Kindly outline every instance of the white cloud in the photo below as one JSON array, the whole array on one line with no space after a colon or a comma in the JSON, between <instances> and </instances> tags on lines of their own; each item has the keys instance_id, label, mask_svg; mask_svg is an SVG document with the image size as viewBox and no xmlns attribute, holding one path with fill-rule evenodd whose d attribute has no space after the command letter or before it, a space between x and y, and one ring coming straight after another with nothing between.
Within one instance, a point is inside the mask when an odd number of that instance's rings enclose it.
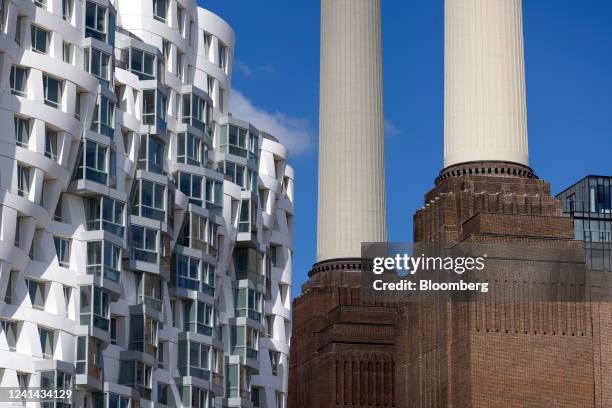
<instances>
[{"instance_id":1,"label":"white cloud","mask_svg":"<svg viewBox=\"0 0 612 408\"><path fill-rule=\"evenodd\" d=\"M231 91L230 104L230 112L237 118L251 123L257 128L275 137L290 150L290 153L295 155L303 153L309 150L313 144L313 138L310 129L310 122L305 118L292 117L281 112L269 112L261 108L256 106L245 96L239 91L234 89Z\"/></svg>"},{"instance_id":2,"label":"white cloud","mask_svg":"<svg viewBox=\"0 0 612 408\"><path fill-rule=\"evenodd\" d=\"M390 120L386 118L385 117L384 123L384 127L385 135L388 137L396 136L401 134L404 132Z\"/></svg>"},{"instance_id":3,"label":"white cloud","mask_svg":"<svg viewBox=\"0 0 612 408\"><path fill-rule=\"evenodd\" d=\"M254 73L250 66L244 62L240 60L236 59L234 62L234 68L238 70L244 77L250 78L254 76Z\"/></svg>"}]
</instances>

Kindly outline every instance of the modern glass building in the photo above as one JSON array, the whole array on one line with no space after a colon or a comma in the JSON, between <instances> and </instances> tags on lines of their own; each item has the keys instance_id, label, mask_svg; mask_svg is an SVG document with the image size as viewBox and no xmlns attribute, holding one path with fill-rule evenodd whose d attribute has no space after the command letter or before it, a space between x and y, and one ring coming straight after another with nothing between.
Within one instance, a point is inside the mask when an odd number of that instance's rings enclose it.
<instances>
[{"instance_id":1,"label":"modern glass building","mask_svg":"<svg viewBox=\"0 0 612 408\"><path fill-rule=\"evenodd\" d=\"M288 152L276 139L228 112L235 36L228 23L189 0L0 0L0 143L0 386L27 390L58 387L74 391L70 399L43 403L44 407L284 407L287 393L293 214L293 169L287 164Z\"/></svg>"},{"instance_id":2,"label":"modern glass building","mask_svg":"<svg viewBox=\"0 0 612 408\"><path fill-rule=\"evenodd\" d=\"M563 204L563 212L572 216L574 223L575 239L585 241L586 245L587 261L591 269L598 270L612 270L612 177L589 175L557 195L557 199L561 200Z\"/></svg>"}]
</instances>

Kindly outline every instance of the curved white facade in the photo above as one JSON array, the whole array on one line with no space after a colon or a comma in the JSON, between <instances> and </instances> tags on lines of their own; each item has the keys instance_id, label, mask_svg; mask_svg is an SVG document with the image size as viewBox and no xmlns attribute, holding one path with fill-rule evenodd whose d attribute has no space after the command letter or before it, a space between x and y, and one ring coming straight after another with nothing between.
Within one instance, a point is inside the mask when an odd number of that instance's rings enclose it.
<instances>
[{"instance_id":1,"label":"curved white facade","mask_svg":"<svg viewBox=\"0 0 612 408\"><path fill-rule=\"evenodd\" d=\"M361 258L361 242L385 242L387 233L384 151L384 131L380 0L323 0L321 6L321 66L318 204L317 247L317 261L339 258Z\"/></svg>"},{"instance_id":2,"label":"curved white facade","mask_svg":"<svg viewBox=\"0 0 612 408\"><path fill-rule=\"evenodd\" d=\"M36 388L62 384L75 392L65 407L164 407L284 407L287 387L290 310L294 178L286 148L268 135L228 114L235 37L230 25L190 0L110 0L0 0L0 121L2 125L0 167L0 387Z\"/></svg>"},{"instance_id":3,"label":"curved white facade","mask_svg":"<svg viewBox=\"0 0 612 408\"><path fill-rule=\"evenodd\" d=\"M528 165L528 148L522 16L522 0L445 0L445 167L473 161L502 161Z\"/></svg>"}]
</instances>

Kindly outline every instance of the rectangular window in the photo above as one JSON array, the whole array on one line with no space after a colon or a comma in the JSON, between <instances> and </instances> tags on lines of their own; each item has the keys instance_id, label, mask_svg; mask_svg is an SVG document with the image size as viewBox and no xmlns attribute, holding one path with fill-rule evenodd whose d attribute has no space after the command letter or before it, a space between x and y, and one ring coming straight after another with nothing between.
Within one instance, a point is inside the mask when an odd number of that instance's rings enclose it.
<instances>
[{"instance_id":1,"label":"rectangular window","mask_svg":"<svg viewBox=\"0 0 612 408\"><path fill-rule=\"evenodd\" d=\"M184 36L184 8L182 8L177 2L177 14L178 30L180 34Z\"/></svg>"},{"instance_id":2,"label":"rectangular window","mask_svg":"<svg viewBox=\"0 0 612 408\"><path fill-rule=\"evenodd\" d=\"M6 7L5 0L0 0L0 32L4 32L5 24Z\"/></svg>"},{"instance_id":3,"label":"rectangular window","mask_svg":"<svg viewBox=\"0 0 612 408\"><path fill-rule=\"evenodd\" d=\"M62 81L49 76L45 74L43 74L44 103L49 106L59 109L61 108L62 92Z\"/></svg>"},{"instance_id":4,"label":"rectangular window","mask_svg":"<svg viewBox=\"0 0 612 408\"><path fill-rule=\"evenodd\" d=\"M91 286L80 286L80 325L91 325L109 333L110 327L110 296L109 292L95 285Z\"/></svg>"},{"instance_id":5,"label":"rectangular window","mask_svg":"<svg viewBox=\"0 0 612 408\"><path fill-rule=\"evenodd\" d=\"M153 0L153 18L164 23L166 22L167 16L167 10L168 6L167 4L167 0Z\"/></svg>"},{"instance_id":6,"label":"rectangular window","mask_svg":"<svg viewBox=\"0 0 612 408\"><path fill-rule=\"evenodd\" d=\"M142 97L142 124L154 126L155 124L155 111L156 113L155 104L155 98L156 90L143 90Z\"/></svg>"},{"instance_id":7,"label":"rectangular window","mask_svg":"<svg viewBox=\"0 0 612 408\"><path fill-rule=\"evenodd\" d=\"M58 156L58 132L45 127L45 156L57 162Z\"/></svg>"},{"instance_id":8,"label":"rectangular window","mask_svg":"<svg viewBox=\"0 0 612 408\"><path fill-rule=\"evenodd\" d=\"M38 327L40 342L42 350L43 358L48 359L53 359L54 351L54 331L45 328Z\"/></svg>"},{"instance_id":9,"label":"rectangular window","mask_svg":"<svg viewBox=\"0 0 612 408\"><path fill-rule=\"evenodd\" d=\"M76 170L75 179L82 179L84 178L101 184L106 185L109 179L108 164L109 160L111 163L110 167L114 166L113 157L108 158L108 147L102 145L90 140L86 140L84 143L84 147L79 156L79 162Z\"/></svg>"},{"instance_id":10,"label":"rectangular window","mask_svg":"<svg viewBox=\"0 0 612 408\"><path fill-rule=\"evenodd\" d=\"M46 288L44 283L29 279L25 279L28 290L29 296L31 301L32 307L37 309L44 310L45 303L46 299Z\"/></svg>"},{"instance_id":11,"label":"rectangular window","mask_svg":"<svg viewBox=\"0 0 612 408\"><path fill-rule=\"evenodd\" d=\"M95 38L105 43L107 39L107 9L104 7L93 2L87 1L85 11L85 23L86 27L85 32L85 36Z\"/></svg>"},{"instance_id":12,"label":"rectangular window","mask_svg":"<svg viewBox=\"0 0 612 408\"><path fill-rule=\"evenodd\" d=\"M72 288L69 286L63 286L63 290L65 307L65 316L68 317L69 315L70 304L72 295Z\"/></svg>"},{"instance_id":13,"label":"rectangular window","mask_svg":"<svg viewBox=\"0 0 612 408\"><path fill-rule=\"evenodd\" d=\"M218 65L223 72L227 74L227 47L219 41L218 54Z\"/></svg>"},{"instance_id":14,"label":"rectangular window","mask_svg":"<svg viewBox=\"0 0 612 408\"><path fill-rule=\"evenodd\" d=\"M165 222L165 187L164 185L144 180L139 180L136 184L136 186L132 196L132 215L150 218L161 222Z\"/></svg>"},{"instance_id":15,"label":"rectangular window","mask_svg":"<svg viewBox=\"0 0 612 408\"><path fill-rule=\"evenodd\" d=\"M106 241L91 241L87 243L87 274L99 276L104 272L104 278L105 278L115 282L120 282L120 270L121 248Z\"/></svg>"},{"instance_id":16,"label":"rectangular window","mask_svg":"<svg viewBox=\"0 0 612 408\"><path fill-rule=\"evenodd\" d=\"M84 204L88 230L98 230L102 229L123 238L125 228L124 213L125 203L113 199L108 197L94 198L86 198Z\"/></svg>"},{"instance_id":17,"label":"rectangular window","mask_svg":"<svg viewBox=\"0 0 612 408\"><path fill-rule=\"evenodd\" d=\"M51 32L45 30L38 26L31 24L31 46L33 51L40 53L47 54L49 48Z\"/></svg>"},{"instance_id":18,"label":"rectangular window","mask_svg":"<svg viewBox=\"0 0 612 408\"><path fill-rule=\"evenodd\" d=\"M30 168L20 164L18 164L17 167L18 195L25 198L29 197L31 182Z\"/></svg>"},{"instance_id":19,"label":"rectangular window","mask_svg":"<svg viewBox=\"0 0 612 408\"><path fill-rule=\"evenodd\" d=\"M73 5L73 1L71 0L62 0L62 18L67 21L71 21Z\"/></svg>"},{"instance_id":20,"label":"rectangular window","mask_svg":"<svg viewBox=\"0 0 612 408\"><path fill-rule=\"evenodd\" d=\"M280 352L269 350L269 356L271 364L272 375L277 376L278 374L280 362Z\"/></svg>"},{"instance_id":21,"label":"rectangular window","mask_svg":"<svg viewBox=\"0 0 612 408\"><path fill-rule=\"evenodd\" d=\"M132 237L131 241L133 250L133 256L135 260L140 261L157 264L158 258L158 247L157 240L158 230L150 228L135 225L131 227Z\"/></svg>"},{"instance_id":22,"label":"rectangular window","mask_svg":"<svg viewBox=\"0 0 612 408\"><path fill-rule=\"evenodd\" d=\"M205 143L203 143L201 139L195 135L190 133L181 133L177 135L177 161L181 163L197 166L204 166L207 162L207 151L208 149Z\"/></svg>"},{"instance_id":23,"label":"rectangular window","mask_svg":"<svg viewBox=\"0 0 612 408\"><path fill-rule=\"evenodd\" d=\"M108 85L111 79L112 66L111 68L112 60L111 55L95 48L86 48L84 51L84 56L85 70L103 81Z\"/></svg>"},{"instance_id":24,"label":"rectangular window","mask_svg":"<svg viewBox=\"0 0 612 408\"><path fill-rule=\"evenodd\" d=\"M154 54L148 53L131 47L130 52L130 71L134 73L142 80L155 79L155 73L156 59Z\"/></svg>"},{"instance_id":25,"label":"rectangular window","mask_svg":"<svg viewBox=\"0 0 612 408\"><path fill-rule=\"evenodd\" d=\"M55 248L58 261L58 264L63 267L68 268L70 261L70 254L71 240L59 237L54 237Z\"/></svg>"},{"instance_id":26,"label":"rectangular window","mask_svg":"<svg viewBox=\"0 0 612 408\"><path fill-rule=\"evenodd\" d=\"M73 46L73 45L69 43L64 41L63 44L62 50L63 52L62 56L63 62L70 64L72 62Z\"/></svg>"},{"instance_id":27,"label":"rectangular window","mask_svg":"<svg viewBox=\"0 0 612 408\"><path fill-rule=\"evenodd\" d=\"M30 120L21 117L15 116L14 119L14 124L16 141L16 145L26 148L28 148L29 144L30 124Z\"/></svg>"},{"instance_id":28,"label":"rectangular window","mask_svg":"<svg viewBox=\"0 0 612 408\"><path fill-rule=\"evenodd\" d=\"M158 174L163 174L163 167L164 145L162 141L153 135L141 135L141 139L138 162L138 169L149 171Z\"/></svg>"},{"instance_id":29,"label":"rectangular window","mask_svg":"<svg viewBox=\"0 0 612 408\"><path fill-rule=\"evenodd\" d=\"M183 58L183 53L177 50L177 55L176 74L177 76L180 81L183 81L184 77Z\"/></svg>"},{"instance_id":30,"label":"rectangular window","mask_svg":"<svg viewBox=\"0 0 612 408\"><path fill-rule=\"evenodd\" d=\"M27 97L27 87L28 69L26 68L13 65L10 72L10 81L11 93L18 96Z\"/></svg>"},{"instance_id":31,"label":"rectangular window","mask_svg":"<svg viewBox=\"0 0 612 408\"><path fill-rule=\"evenodd\" d=\"M184 303L184 322L185 320L184 330L194 332L208 336L212 336L214 315L214 308L207 304L199 301L187 300Z\"/></svg>"},{"instance_id":32,"label":"rectangular window","mask_svg":"<svg viewBox=\"0 0 612 408\"><path fill-rule=\"evenodd\" d=\"M115 104L107 97L100 94L98 103L95 105L92 122L90 129L91 130L107 137L113 138L114 134L114 122Z\"/></svg>"}]
</instances>

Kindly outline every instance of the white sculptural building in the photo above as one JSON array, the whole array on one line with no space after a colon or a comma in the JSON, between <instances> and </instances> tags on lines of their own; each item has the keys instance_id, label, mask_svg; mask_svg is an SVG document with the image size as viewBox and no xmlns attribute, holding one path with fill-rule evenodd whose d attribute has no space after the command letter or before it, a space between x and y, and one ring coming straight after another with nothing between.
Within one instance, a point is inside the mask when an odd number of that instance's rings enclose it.
<instances>
[{"instance_id":1,"label":"white sculptural building","mask_svg":"<svg viewBox=\"0 0 612 408\"><path fill-rule=\"evenodd\" d=\"M46 407L284 407L287 388L291 278L293 198L293 170L287 163L287 149L271 136L228 113L234 34L226 22L189 0L0 0L0 213L0 387L21 389L58 388L74 390L71 399L40 404ZM21 406L23 401L3 404Z\"/></svg>"}]
</instances>

